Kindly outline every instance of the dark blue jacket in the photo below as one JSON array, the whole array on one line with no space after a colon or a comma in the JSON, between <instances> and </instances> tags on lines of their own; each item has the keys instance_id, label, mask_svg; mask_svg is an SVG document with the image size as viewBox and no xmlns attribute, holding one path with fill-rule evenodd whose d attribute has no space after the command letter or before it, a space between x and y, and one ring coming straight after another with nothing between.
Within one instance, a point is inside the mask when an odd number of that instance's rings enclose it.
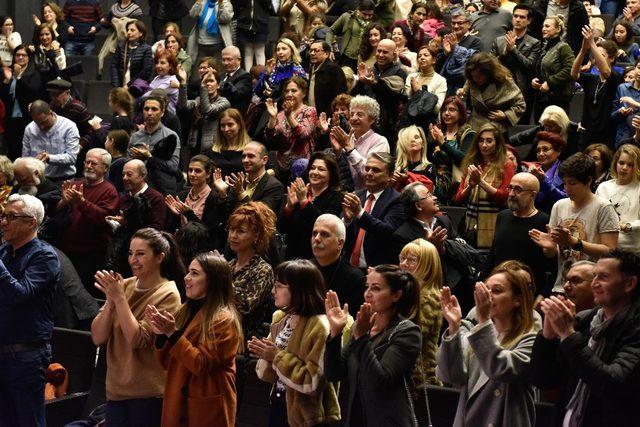
<instances>
[{"instance_id":1,"label":"dark blue jacket","mask_svg":"<svg viewBox=\"0 0 640 427\"><path fill-rule=\"evenodd\" d=\"M10 245L6 243L0 247L0 326L0 345L8 345L20 343L46 342L50 341L53 329L53 303L55 291L60 275L60 264L57 254L52 246L45 242L35 238L14 252Z\"/></svg>"}]
</instances>

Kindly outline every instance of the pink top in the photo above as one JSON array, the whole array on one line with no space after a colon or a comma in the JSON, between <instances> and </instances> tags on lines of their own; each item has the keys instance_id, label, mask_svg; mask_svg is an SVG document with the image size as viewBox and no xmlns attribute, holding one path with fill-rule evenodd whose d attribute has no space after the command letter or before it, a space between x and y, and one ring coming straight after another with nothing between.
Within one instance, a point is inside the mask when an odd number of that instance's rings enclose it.
<instances>
[{"instance_id":1,"label":"pink top","mask_svg":"<svg viewBox=\"0 0 640 427\"><path fill-rule=\"evenodd\" d=\"M355 149L350 152L347 158L352 176L354 181L354 186L356 191L364 188L364 171L366 160L369 154L375 152L384 152L389 153L390 149L389 144L386 138L370 129L357 140L352 132L350 137L354 145Z\"/></svg>"},{"instance_id":2,"label":"pink top","mask_svg":"<svg viewBox=\"0 0 640 427\"><path fill-rule=\"evenodd\" d=\"M185 202L199 219L202 219L203 212L206 200L211 190L208 184L203 189L199 194L193 194L193 189L189 192L186 198ZM183 215L181 215L181 220L184 225L187 222L187 218Z\"/></svg>"}]
</instances>

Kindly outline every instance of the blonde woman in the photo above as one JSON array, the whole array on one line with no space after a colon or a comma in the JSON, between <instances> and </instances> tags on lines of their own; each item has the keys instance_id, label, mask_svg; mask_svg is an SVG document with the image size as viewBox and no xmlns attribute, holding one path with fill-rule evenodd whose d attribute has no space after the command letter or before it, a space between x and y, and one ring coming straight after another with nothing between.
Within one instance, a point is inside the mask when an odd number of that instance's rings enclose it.
<instances>
[{"instance_id":1,"label":"blonde woman","mask_svg":"<svg viewBox=\"0 0 640 427\"><path fill-rule=\"evenodd\" d=\"M422 335L421 359L417 361L415 381L419 385L441 385L440 380L435 376L436 362L436 355L438 347L438 338L442 324L442 311L440 305L441 288L443 283L443 272L439 254L437 248L425 239L417 239L404 246L399 257L400 267L409 272L415 277L420 286L419 303L420 308L412 320L420 327Z\"/></svg>"},{"instance_id":2,"label":"blonde woman","mask_svg":"<svg viewBox=\"0 0 640 427\"><path fill-rule=\"evenodd\" d=\"M613 205L620 219L620 231L618 239L618 248L640 254L640 148L631 144L624 144L615 152L611 165L611 173L612 179L601 183L596 190L596 194Z\"/></svg>"},{"instance_id":3,"label":"blonde woman","mask_svg":"<svg viewBox=\"0 0 640 427\"><path fill-rule=\"evenodd\" d=\"M489 248L492 244L495 227L496 216L502 209L507 199L508 193L506 188L515 172L513 164L508 161L506 146L502 134L493 125L487 124L480 129L463 160L461 169L463 173L462 181L454 198L455 202L461 204L466 202L467 208L465 219L465 234L469 243L480 248Z\"/></svg>"},{"instance_id":4,"label":"blonde woman","mask_svg":"<svg viewBox=\"0 0 640 427\"><path fill-rule=\"evenodd\" d=\"M444 381L462 387L453 426L492 425L496 427L518 426L522 427L533 426L535 422L534 388L527 379L531 353L536 334L536 328L533 315L533 295L530 275L524 269L516 267L513 262L505 262L495 268L485 283L479 281L474 288L475 316L468 316L463 320L459 303L448 287L443 287L441 295L441 308L448 325L437 354L437 376Z\"/></svg>"}]
</instances>

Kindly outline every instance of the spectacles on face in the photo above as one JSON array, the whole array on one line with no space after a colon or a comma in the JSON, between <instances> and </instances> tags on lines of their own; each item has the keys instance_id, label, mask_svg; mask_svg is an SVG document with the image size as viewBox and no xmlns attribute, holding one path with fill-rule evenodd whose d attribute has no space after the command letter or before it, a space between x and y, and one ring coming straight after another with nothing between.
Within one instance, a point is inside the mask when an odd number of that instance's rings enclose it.
<instances>
[{"instance_id":1,"label":"spectacles on face","mask_svg":"<svg viewBox=\"0 0 640 427\"><path fill-rule=\"evenodd\" d=\"M401 263L404 262L410 264L416 264L418 263L418 259L416 257L410 256L400 256L400 258L399 259Z\"/></svg>"},{"instance_id":2,"label":"spectacles on face","mask_svg":"<svg viewBox=\"0 0 640 427\"><path fill-rule=\"evenodd\" d=\"M524 192L529 192L534 191L536 190L526 189L525 189L519 186L507 185L506 189L508 193L511 193L512 191L517 195L518 195Z\"/></svg>"},{"instance_id":3,"label":"spectacles on face","mask_svg":"<svg viewBox=\"0 0 640 427\"><path fill-rule=\"evenodd\" d=\"M33 218L33 217L29 215L19 214L9 213L7 214L0 214L0 221L5 220L8 222L12 222L18 218Z\"/></svg>"},{"instance_id":4,"label":"spectacles on face","mask_svg":"<svg viewBox=\"0 0 640 427\"><path fill-rule=\"evenodd\" d=\"M465 25L465 24L470 21L463 20L465 21L452 21L451 24L452 27L461 26Z\"/></svg>"}]
</instances>

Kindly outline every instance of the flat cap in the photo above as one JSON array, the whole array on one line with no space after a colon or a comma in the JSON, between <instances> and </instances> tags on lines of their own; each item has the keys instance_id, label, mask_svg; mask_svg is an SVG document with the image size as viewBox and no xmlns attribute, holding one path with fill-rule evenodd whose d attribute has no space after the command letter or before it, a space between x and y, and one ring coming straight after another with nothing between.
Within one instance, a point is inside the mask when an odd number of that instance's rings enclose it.
<instances>
[{"instance_id":1,"label":"flat cap","mask_svg":"<svg viewBox=\"0 0 640 427\"><path fill-rule=\"evenodd\" d=\"M56 79L48 82L47 82L46 86L46 90L51 91L63 91L70 90L72 86L73 85L69 82L63 79Z\"/></svg>"}]
</instances>

